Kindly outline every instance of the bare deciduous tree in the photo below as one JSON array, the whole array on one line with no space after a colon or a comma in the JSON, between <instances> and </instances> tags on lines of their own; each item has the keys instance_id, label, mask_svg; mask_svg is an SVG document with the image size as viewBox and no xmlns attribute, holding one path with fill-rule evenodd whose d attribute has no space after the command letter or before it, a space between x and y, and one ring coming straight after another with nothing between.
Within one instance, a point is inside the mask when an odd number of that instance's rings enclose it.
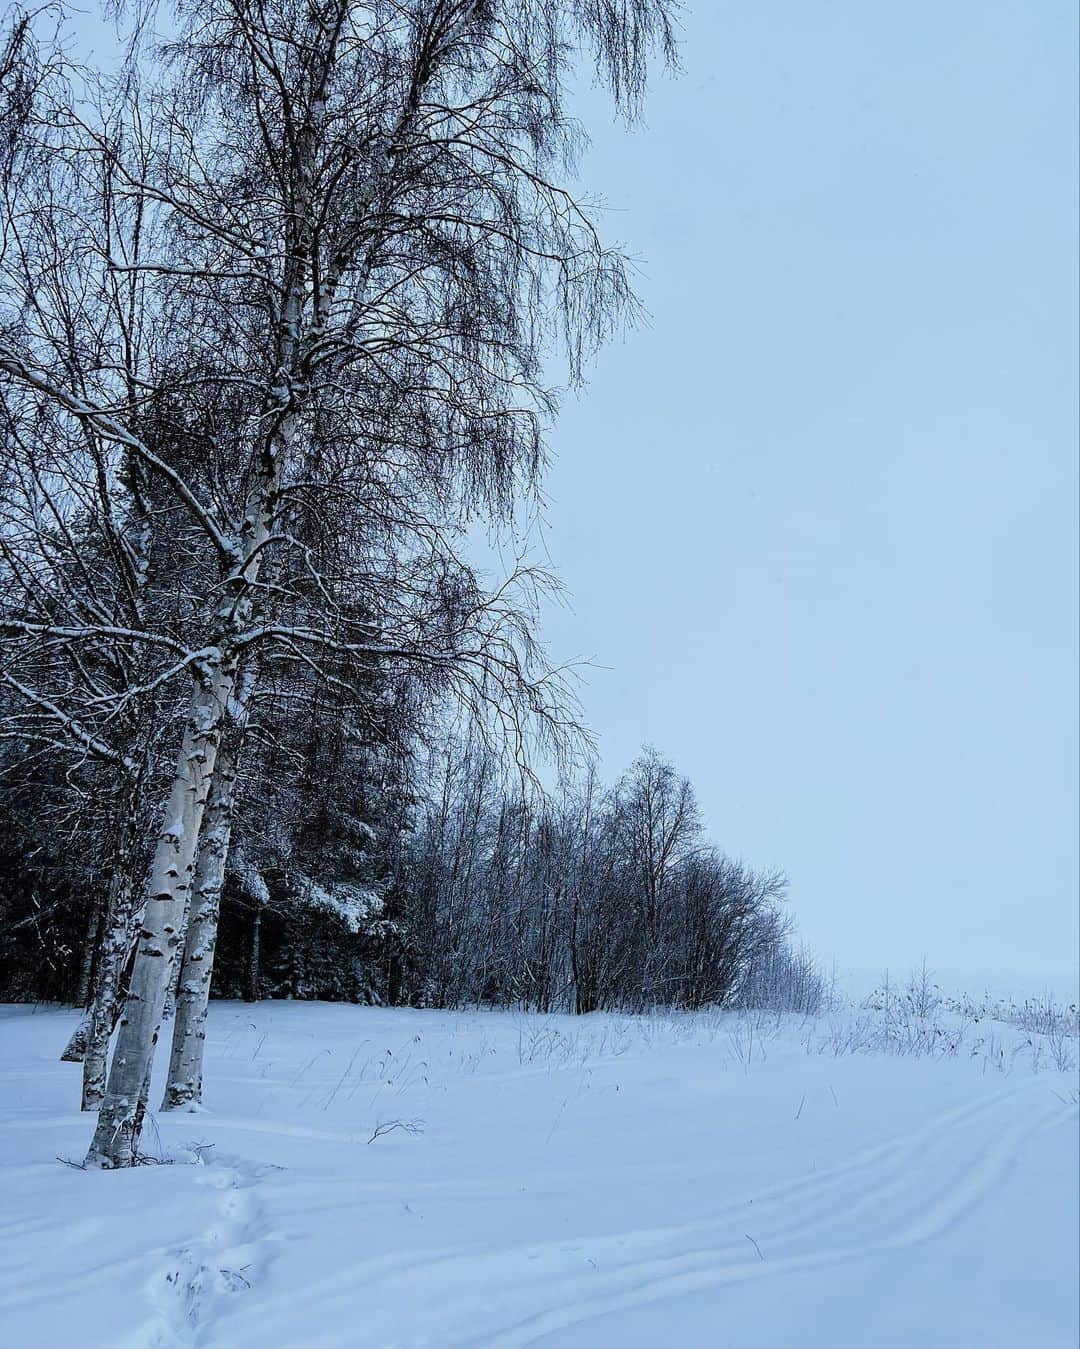
<instances>
[{"instance_id":1,"label":"bare deciduous tree","mask_svg":"<svg viewBox=\"0 0 1080 1349\"><path fill-rule=\"evenodd\" d=\"M543 350L554 324L564 335L573 371L630 302L622 260L602 246L588 214L559 181L576 139L562 99L576 39L585 39L621 105L635 105L650 49L672 45L665 0L630 0L616 7L541 0L428 0L424 3L196 0L146 83L134 48L119 77L92 79L14 38L31 73L6 105L0 366L5 465L23 500L4 559L10 591L6 677L39 735L131 773L151 745L163 808L150 856L141 930L104 1101L88 1162L123 1167L135 1158L153 1054L195 874L196 858L227 720L247 714L241 668L299 667L358 695L371 662L400 666L502 730L522 756L527 722L558 735L567 725L551 675L538 661L528 616L505 588L488 595L451 546L456 529L478 512L499 518L540 470L542 423L554 404L540 377ZM99 541L108 586L88 564L84 533ZM228 836L216 819L211 852ZM157 747L175 744L171 771Z\"/></svg>"}]
</instances>

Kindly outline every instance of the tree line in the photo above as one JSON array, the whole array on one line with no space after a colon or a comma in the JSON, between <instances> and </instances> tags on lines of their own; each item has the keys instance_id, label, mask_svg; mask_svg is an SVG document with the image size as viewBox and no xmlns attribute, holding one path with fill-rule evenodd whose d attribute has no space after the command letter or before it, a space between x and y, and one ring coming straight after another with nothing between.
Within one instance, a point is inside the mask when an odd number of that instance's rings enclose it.
<instances>
[{"instance_id":1,"label":"tree line","mask_svg":"<svg viewBox=\"0 0 1080 1349\"><path fill-rule=\"evenodd\" d=\"M554 806L502 793L510 764L527 783L538 746L565 763L582 743L570 688L537 639L537 605L551 578L523 562L492 581L468 557L469 528L509 529L522 502L536 501L557 395L545 376L557 349L573 384L593 350L635 312L625 256L602 240L595 209L574 190L581 131L567 104L568 86L587 62L627 119L636 115L651 60L674 60L673 5L663 0L187 0L152 38L157 9L134 6L116 62L92 68L73 61L63 5L7 14L0 50L0 754L2 764L9 989L74 997L89 1010L66 1053L83 1061L83 1104L100 1112L87 1164L124 1167L136 1160L157 1043L172 999L166 1108L198 1102L210 987L424 1001L507 1001L588 1007L709 998L741 977L723 925L762 943L780 884L690 845L695 817L688 788L675 791L678 839L659 854L627 791L604 794L589 780ZM447 759L445 783L416 765ZM668 778L648 755L633 773Z\"/></svg>"},{"instance_id":2,"label":"tree line","mask_svg":"<svg viewBox=\"0 0 1080 1349\"><path fill-rule=\"evenodd\" d=\"M213 992L224 997L321 999L422 1007L491 1006L557 1012L750 1005L813 1013L826 998L826 981L811 959L792 947L784 875L730 858L704 837L695 790L656 750L648 747L612 787L603 787L593 769L542 793L509 781L502 761L482 742L450 739L423 764L389 769L386 749L349 756L342 744L309 746L310 777L268 803L261 790L240 791L217 928ZM80 854L87 870L74 870L71 854L39 837L33 847L24 839L6 857L0 957L0 997L88 1002L99 946L101 885L90 853ZM0 809L7 838L17 837L19 813L8 772ZM172 996L186 996L176 966ZM46 818L36 808L20 816L25 821Z\"/></svg>"}]
</instances>

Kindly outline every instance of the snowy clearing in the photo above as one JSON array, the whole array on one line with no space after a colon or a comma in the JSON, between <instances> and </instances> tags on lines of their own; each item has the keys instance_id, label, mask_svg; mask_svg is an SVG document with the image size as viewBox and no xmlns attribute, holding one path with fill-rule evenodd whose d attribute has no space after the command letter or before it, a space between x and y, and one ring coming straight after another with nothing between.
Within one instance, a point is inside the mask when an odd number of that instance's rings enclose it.
<instances>
[{"instance_id":1,"label":"snowy clearing","mask_svg":"<svg viewBox=\"0 0 1080 1349\"><path fill-rule=\"evenodd\" d=\"M848 1013L815 1021L718 1013L656 1019L430 1012L282 1002L212 1005L207 1060L208 1111L157 1116L149 1146L175 1164L86 1173L57 1162L83 1156L93 1119L76 1111L79 1067L57 1061L77 1015L52 1008L0 1009L0 1125L3 1131L0 1320L13 1347L267 1349L451 1346L823 1346L856 1349L1060 1349L1077 1345L1077 1084L1074 1055L1001 1023L950 1022L887 1052L873 1013Z\"/></svg>"}]
</instances>

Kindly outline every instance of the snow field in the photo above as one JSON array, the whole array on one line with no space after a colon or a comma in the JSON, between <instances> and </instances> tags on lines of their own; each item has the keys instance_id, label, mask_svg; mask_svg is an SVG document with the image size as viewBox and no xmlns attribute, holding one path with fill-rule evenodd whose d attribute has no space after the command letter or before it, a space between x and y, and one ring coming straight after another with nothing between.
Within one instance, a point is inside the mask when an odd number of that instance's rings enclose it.
<instances>
[{"instance_id":1,"label":"snow field","mask_svg":"<svg viewBox=\"0 0 1080 1349\"><path fill-rule=\"evenodd\" d=\"M811 1349L1066 1349L1077 1342L1077 1076L1070 1048L1005 1024L944 1016L920 1028L862 1010L813 1021L756 1014L569 1018L486 1012L456 1013L281 1002L210 1007L206 1111L158 1115L144 1145L165 1163L117 1173L79 1172L56 1158L81 1159L92 1128L76 1109L79 1067L57 1061L76 1014L21 1006L0 1009L0 1125L4 1136L0 1223L0 1320L5 1342L23 1349L210 1349L447 1349L451 1346L805 1346Z\"/></svg>"}]
</instances>

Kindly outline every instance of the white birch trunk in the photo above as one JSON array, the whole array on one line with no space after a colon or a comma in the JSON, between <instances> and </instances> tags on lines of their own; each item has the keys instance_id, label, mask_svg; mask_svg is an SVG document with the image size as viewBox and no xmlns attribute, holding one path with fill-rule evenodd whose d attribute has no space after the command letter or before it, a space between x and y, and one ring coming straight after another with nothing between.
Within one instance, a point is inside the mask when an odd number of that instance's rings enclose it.
<instances>
[{"instance_id":1,"label":"white birch trunk","mask_svg":"<svg viewBox=\"0 0 1080 1349\"><path fill-rule=\"evenodd\" d=\"M100 898L96 897L93 905L91 915L88 921L80 962L79 980L74 1001L86 1010L89 1006L91 1001L91 986L93 965L101 932L103 917ZM95 885L95 897L100 895L99 889Z\"/></svg>"},{"instance_id":2,"label":"white birch trunk","mask_svg":"<svg viewBox=\"0 0 1080 1349\"><path fill-rule=\"evenodd\" d=\"M81 958L79 981L76 992L75 1003L84 1009L84 1014L61 1055L61 1062L83 1062L92 1024L91 1009L94 1000L91 990L91 978L95 965L95 960L101 940L104 917L100 899L95 899L85 936Z\"/></svg>"},{"instance_id":3,"label":"white birch trunk","mask_svg":"<svg viewBox=\"0 0 1080 1349\"><path fill-rule=\"evenodd\" d=\"M92 1018L90 1012L85 1012L61 1055L61 1061L83 1063L92 1025Z\"/></svg>"},{"instance_id":4,"label":"white birch trunk","mask_svg":"<svg viewBox=\"0 0 1080 1349\"><path fill-rule=\"evenodd\" d=\"M256 1002L258 998L258 990L260 962L262 907L260 902L255 909L252 919L245 991L245 1000L249 1002Z\"/></svg>"},{"instance_id":5,"label":"white birch trunk","mask_svg":"<svg viewBox=\"0 0 1080 1349\"><path fill-rule=\"evenodd\" d=\"M196 845L215 764L225 704L231 692L236 662L220 655L206 679L195 690L192 710L180 749L164 825L159 834L151 866L146 908L130 985L98 1123L86 1160L87 1165L108 1168L130 1166L136 1158L141 1119L140 1098L146 1090L183 914L191 882Z\"/></svg>"},{"instance_id":6,"label":"white birch trunk","mask_svg":"<svg viewBox=\"0 0 1080 1349\"><path fill-rule=\"evenodd\" d=\"M96 990L83 1062L81 1110L91 1110L99 1107L104 1099L108 1046L116 1024L121 979L132 941L134 890L131 876L118 874L111 889L109 923L103 942Z\"/></svg>"},{"instance_id":7,"label":"white birch trunk","mask_svg":"<svg viewBox=\"0 0 1080 1349\"><path fill-rule=\"evenodd\" d=\"M219 751L215 776L204 819L176 1001L169 1068L162 1109L196 1109L201 1103L206 1017L212 979L220 906L233 819L242 726L227 734Z\"/></svg>"},{"instance_id":8,"label":"white birch trunk","mask_svg":"<svg viewBox=\"0 0 1080 1349\"><path fill-rule=\"evenodd\" d=\"M65 1061L81 1061L83 1065L81 1109L88 1110L99 1106L103 1097L108 1044L117 1020L119 989L134 933L135 903L136 803L141 786L139 779L129 785L120 803L108 893L103 915L99 916L100 942L89 1009L62 1055Z\"/></svg>"},{"instance_id":9,"label":"white birch trunk","mask_svg":"<svg viewBox=\"0 0 1080 1349\"><path fill-rule=\"evenodd\" d=\"M163 1019L168 1021L175 1017L178 991L193 899L193 888L188 894L177 937L177 944L174 950L167 987ZM197 886L198 866L201 854L197 846L195 866ZM212 785L208 797L207 811L213 796ZM219 745L217 762L220 767L221 749ZM206 817L204 812L204 829ZM202 837L200 833L200 845Z\"/></svg>"},{"instance_id":10,"label":"white birch trunk","mask_svg":"<svg viewBox=\"0 0 1080 1349\"><path fill-rule=\"evenodd\" d=\"M92 1027L92 1014L91 1010L86 1010L68 1041L60 1057L63 1062L83 1063Z\"/></svg>"}]
</instances>

